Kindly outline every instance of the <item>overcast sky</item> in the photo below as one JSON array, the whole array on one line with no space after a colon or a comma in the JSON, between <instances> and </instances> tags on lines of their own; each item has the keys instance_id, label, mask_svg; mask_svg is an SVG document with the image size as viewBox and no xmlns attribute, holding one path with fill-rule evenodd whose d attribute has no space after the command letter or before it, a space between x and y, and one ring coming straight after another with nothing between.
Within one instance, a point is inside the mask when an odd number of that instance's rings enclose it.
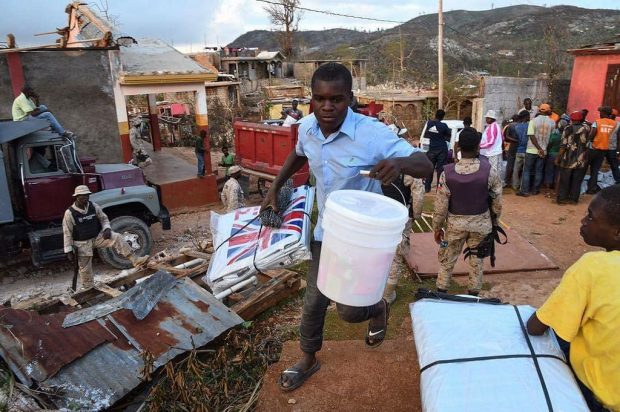
<instances>
[{"instance_id":1,"label":"overcast sky","mask_svg":"<svg viewBox=\"0 0 620 412\"><path fill-rule=\"evenodd\" d=\"M184 51L197 51L206 45L225 45L247 31L272 28L262 3L255 0L96 0L89 3L97 11L107 4L108 14L118 24L119 32L134 37L156 37ZM5 41L6 33L13 33L16 37L18 46L23 47L40 44L52 44L56 36L34 36L34 34L51 31L66 26L68 17L64 10L69 0L1 0L2 10L0 14L0 41ZM384 0L301 0L302 7L372 18L401 21L407 21L421 14L436 13L436 3L432 1ZM547 6L563 4L592 8L620 8L618 0L488 0L469 0L466 4L467 10L482 10L520 4ZM339 17L304 11L299 30L319 30L329 28L373 29L394 27L395 23L384 23ZM465 6L463 0L444 0L444 11L455 10Z\"/></svg>"}]
</instances>

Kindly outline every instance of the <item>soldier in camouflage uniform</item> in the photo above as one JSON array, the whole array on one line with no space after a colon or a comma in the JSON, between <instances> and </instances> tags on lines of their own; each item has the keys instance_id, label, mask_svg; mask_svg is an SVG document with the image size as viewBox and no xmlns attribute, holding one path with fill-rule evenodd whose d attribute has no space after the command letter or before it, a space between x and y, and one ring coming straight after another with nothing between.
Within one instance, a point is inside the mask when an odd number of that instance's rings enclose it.
<instances>
[{"instance_id":1,"label":"soldier in camouflage uniform","mask_svg":"<svg viewBox=\"0 0 620 412\"><path fill-rule=\"evenodd\" d=\"M440 268L436 283L438 292L446 292L449 286L454 266L461 254L465 242L469 248L475 248L492 230L492 223L488 200L490 195L492 199L491 209L498 221L501 213L502 183L498 174L491 166L487 159L479 155L480 136L474 131L462 130L459 140L462 158L458 163L446 166L440 178L434 206L433 225L435 241L440 245L439 256ZM468 287L470 295L477 295L482 287L483 259L473 254L469 258L469 278ZM445 235L443 229L446 225Z\"/></svg>"},{"instance_id":2,"label":"soldier in camouflage uniform","mask_svg":"<svg viewBox=\"0 0 620 412\"><path fill-rule=\"evenodd\" d=\"M396 300L396 287L401 275L401 269L406 265L405 256L410 252L410 243L409 236L411 232L413 221L421 217L425 191L423 179L418 178L414 178L408 175L403 175L403 183L405 187L411 194L412 219L409 219L402 234L402 240L398 247L390 269L386 286L384 292L384 297L390 305ZM394 197L395 200L402 201L399 197Z\"/></svg>"}]
</instances>

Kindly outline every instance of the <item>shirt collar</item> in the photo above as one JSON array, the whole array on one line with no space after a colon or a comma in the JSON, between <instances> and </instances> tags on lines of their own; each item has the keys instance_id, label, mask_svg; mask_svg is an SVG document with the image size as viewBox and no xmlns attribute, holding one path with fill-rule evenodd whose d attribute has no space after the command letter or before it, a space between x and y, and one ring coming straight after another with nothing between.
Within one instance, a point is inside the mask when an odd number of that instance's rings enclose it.
<instances>
[{"instance_id":1,"label":"shirt collar","mask_svg":"<svg viewBox=\"0 0 620 412\"><path fill-rule=\"evenodd\" d=\"M86 208L80 208L77 204L75 201L73 204L74 209L85 214L87 212L89 204L87 204Z\"/></svg>"},{"instance_id":2,"label":"shirt collar","mask_svg":"<svg viewBox=\"0 0 620 412\"><path fill-rule=\"evenodd\" d=\"M338 131L339 135L341 133L345 135L354 141L355 139L355 130L356 126L355 117L355 113L348 107L346 117ZM308 129L308 133L311 133L318 137L320 132L321 133L318 122L315 115L312 126Z\"/></svg>"}]
</instances>

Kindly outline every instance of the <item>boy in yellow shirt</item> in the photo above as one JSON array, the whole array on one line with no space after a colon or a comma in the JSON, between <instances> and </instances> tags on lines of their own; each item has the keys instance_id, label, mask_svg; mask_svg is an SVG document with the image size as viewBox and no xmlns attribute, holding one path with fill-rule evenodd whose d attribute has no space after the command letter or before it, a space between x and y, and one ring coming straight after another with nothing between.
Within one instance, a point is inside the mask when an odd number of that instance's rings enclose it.
<instances>
[{"instance_id":1,"label":"boy in yellow shirt","mask_svg":"<svg viewBox=\"0 0 620 412\"><path fill-rule=\"evenodd\" d=\"M620 411L620 184L603 189L592 199L586 215L581 222L580 234L588 245L604 248L605 251L590 252L585 254L566 271L560 283L547 300L530 318L527 324L528 332L533 335L541 335L551 326L569 355L570 363L589 407L593 411Z\"/></svg>"}]
</instances>

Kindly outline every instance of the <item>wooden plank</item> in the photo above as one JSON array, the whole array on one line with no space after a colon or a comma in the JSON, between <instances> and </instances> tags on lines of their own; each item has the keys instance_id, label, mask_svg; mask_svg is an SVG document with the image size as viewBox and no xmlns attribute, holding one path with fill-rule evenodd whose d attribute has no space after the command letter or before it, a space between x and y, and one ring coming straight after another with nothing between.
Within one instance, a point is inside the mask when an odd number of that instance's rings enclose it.
<instances>
[{"instance_id":1,"label":"wooden plank","mask_svg":"<svg viewBox=\"0 0 620 412\"><path fill-rule=\"evenodd\" d=\"M210 260L211 258L211 254L198 251L199 250L187 250L182 252L183 255L193 258L201 258L206 260Z\"/></svg>"},{"instance_id":2,"label":"wooden plank","mask_svg":"<svg viewBox=\"0 0 620 412\"><path fill-rule=\"evenodd\" d=\"M116 297L124 293L116 289L112 288L105 284L99 284L94 287L99 291L102 292L107 295L111 297Z\"/></svg>"},{"instance_id":3,"label":"wooden plank","mask_svg":"<svg viewBox=\"0 0 620 412\"><path fill-rule=\"evenodd\" d=\"M285 299L291 296L301 289L301 275L295 272L287 270L283 270L281 276L273 279L261 285L245 299L233 305L231 309L244 319L247 320L251 319Z\"/></svg>"}]
</instances>

